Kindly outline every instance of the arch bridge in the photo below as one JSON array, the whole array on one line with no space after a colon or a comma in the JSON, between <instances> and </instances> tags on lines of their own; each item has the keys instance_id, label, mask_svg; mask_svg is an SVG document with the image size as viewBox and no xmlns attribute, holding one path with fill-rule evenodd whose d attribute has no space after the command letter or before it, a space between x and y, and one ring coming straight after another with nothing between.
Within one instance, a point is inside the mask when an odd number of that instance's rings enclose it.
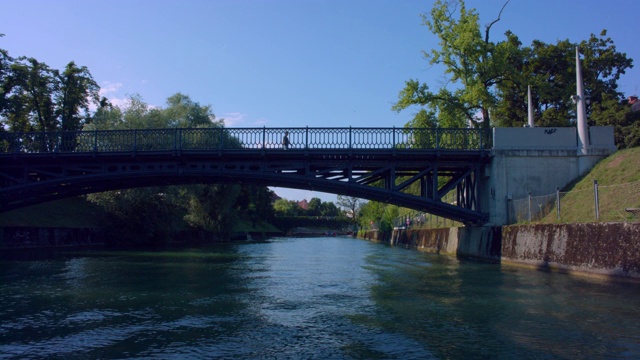
<instances>
[{"instance_id":1,"label":"arch bridge","mask_svg":"<svg viewBox=\"0 0 640 360\"><path fill-rule=\"evenodd\" d=\"M389 203L445 217L468 224L483 224L489 219L481 205L478 188L483 168L489 163L492 137L489 129L367 128L219 128L188 128L53 132L0 132L0 212L56 199L103 191L139 187L196 183L232 183L282 187L319 191ZM444 196L452 192L456 194L454 203L443 202ZM281 142L286 130L290 145L285 149Z\"/></svg>"}]
</instances>

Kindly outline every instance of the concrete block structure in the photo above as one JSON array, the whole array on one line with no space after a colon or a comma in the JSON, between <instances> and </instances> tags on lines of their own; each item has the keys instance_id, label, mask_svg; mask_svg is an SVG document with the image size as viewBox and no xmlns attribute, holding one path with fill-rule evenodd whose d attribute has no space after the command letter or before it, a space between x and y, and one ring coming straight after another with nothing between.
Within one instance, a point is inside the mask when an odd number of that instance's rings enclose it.
<instances>
[{"instance_id":1,"label":"concrete block structure","mask_svg":"<svg viewBox=\"0 0 640 360\"><path fill-rule=\"evenodd\" d=\"M530 194L535 196L553 193L558 188L562 188L586 173L599 161L616 151L613 134L613 127L594 127L589 127L589 143L585 152L584 145L579 141L577 128L547 128L543 127L505 128L495 128L493 134L492 161L485 169L480 186L482 209L490 214L489 226L501 226L509 223L508 214L509 201L524 198Z\"/></svg>"}]
</instances>

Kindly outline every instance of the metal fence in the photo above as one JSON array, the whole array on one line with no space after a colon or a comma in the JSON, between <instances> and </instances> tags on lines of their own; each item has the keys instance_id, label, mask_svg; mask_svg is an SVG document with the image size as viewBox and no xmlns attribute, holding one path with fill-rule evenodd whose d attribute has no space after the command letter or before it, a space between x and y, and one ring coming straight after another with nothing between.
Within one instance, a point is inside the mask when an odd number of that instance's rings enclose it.
<instances>
[{"instance_id":1,"label":"metal fence","mask_svg":"<svg viewBox=\"0 0 640 360\"><path fill-rule=\"evenodd\" d=\"M464 224L447 218L423 212L413 211L396 218L392 222L392 226L395 228L404 228L408 229L413 228L433 228L454 227L463 226ZM456 203L456 192L451 192L443 197L442 201L455 205Z\"/></svg>"},{"instance_id":2,"label":"metal fence","mask_svg":"<svg viewBox=\"0 0 640 360\"><path fill-rule=\"evenodd\" d=\"M492 135L490 129L401 128L313 128L309 127L295 128L220 128L180 128L158 129L106 130L55 132L0 132L0 153L57 153L146 151L259 149L263 150L282 149L282 141L286 131L291 149L400 149L419 150L432 149L455 150L487 150L492 148Z\"/></svg>"},{"instance_id":3,"label":"metal fence","mask_svg":"<svg viewBox=\"0 0 640 360\"><path fill-rule=\"evenodd\" d=\"M613 185L601 186L596 180L593 184L593 188L573 190L569 192L556 191L555 193L536 196L530 195L525 198L510 201L509 212L509 223L527 223L538 222L542 223L565 222L635 222L640 221L640 181Z\"/></svg>"}]
</instances>

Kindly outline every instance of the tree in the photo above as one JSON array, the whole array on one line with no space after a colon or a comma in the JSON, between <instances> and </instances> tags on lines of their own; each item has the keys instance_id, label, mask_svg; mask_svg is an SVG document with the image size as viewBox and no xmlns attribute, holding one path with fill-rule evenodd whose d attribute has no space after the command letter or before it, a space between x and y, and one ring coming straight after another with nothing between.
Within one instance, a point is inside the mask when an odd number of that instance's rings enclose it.
<instances>
[{"instance_id":1,"label":"tree","mask_svg":"<svg viewBox=\"0 0 640 360\"><path fill-rule=\"evenodd\" d=\"M33 58L21 58L13 63L11 77L12 91L9 97L14 111L24 116L14 119L15 123L9 124L13 128L26 129L40 131L55 131L59 129L60 122L55 113L54 95L59 89L59 84L57 81L57 71L40 62Z\"/></svg>"},{"instance_id":2,"label":"tree","mask_svg":"<svg viewBox=\"0 0 640 360\"><path fill-rule=\"evenodd\" d=\"M351 219L352 223L357 224L359 220L358 217L361 207L363 203L363 200L356 197L350 197L341 195L337 195L337 205L347 210L347 216Z\"/></svg>"},{"instance_id":3,"label":"tree","mask_svg":"<svg viewBox=\"0 0 640 360\"><path fill-rule=\"evenodd\" d=\"M443 65L448 76L447 83L454 87L453 89L442 88L436 92L430 91L429 86L416 80L408 80L400 93L398 102L393 106L393 110L400 111L415 105L430 109L427 113L437 116L438 125L444 127L464 127L468 124L476 124L481 123L483 127L489 127L490 122L489 111L496 104L495 85L510 78L511 73L505 65L510 55L514 50L509 42L495 43L488 41L492 25L499 21L502 11L509 1L507 0L497 18L485 28L484 38L480 30L478 13L473 9L468 11L463 0L452 1L438 0L433 6L430 18L423 14L423 22L440 40L440 48L422 53L431 65ZM421 112L423 119L425 114Z\"/></svg>"},{"instance_id":4,"label":"tree","mask_svg":"<svg viewBox=\"0 0 640 360\"><path fill-rule=\"evenodd\" d=\"M108 211L124 215L113 218L116 222L121 218L123 222L129 217L135 223L138 218L136 214L131 214L129 209L123 207L137 208L135 204L125 201L116 201L124 193L129 198L147 198L152 202L161 201L148 208L171 209L159 214L159 222L153 221L138 228L152 234L154 228L163 229L168 223L174 232L180 229L189 228L211 232L227 239L235 223L241 216L266 219L273 216L271 208L271 192L266 188L219 184L197 184L156 187L107 192L90 196L91 200L107 208ZM177 93L167 99L168 108L152 108L137 94L131 95L126 106L121 108L111 105L106 99L102 100L90 123L84 125L86 130L101 129L162 128L181 126L206 127L222 127L222 123L216 120L210 106L202 106L185 95ZM170 219L160 216L165 213L173 215ZM142 146L143 138L140 134L138 145ZM132 229L132 235L135 230L135 225ZM231 144L233 139L228 139Z\"/></svg>"},{"instance_id":5,"label":"tree","mask_svg":"<svg viewBox=\"0 0 640 360\"><path fill-rule=\"evenodd\" d=\"M535 124L539 126L571 126L576 117L576 109L570 98L576 92L575 50L578 46L582 55L584 87L591 105L587 107L587 116L592 124L602 124L605 120L596 116L600 113L592 111L601 104L615 104L604 100L614 98L619 101L625 97L617 91L617 82L625 70L633 66L632 59L617 51L614 43L604 29L598 37L593 34L586 40L575 44L566 39L550 45L535 39L529 47L524 47L516 35L509 31L505 32L505 39L497 42L490 41L491 26L500 20L502 9L496 18L484 28L484 37L478 23L478 16L474 8L468 11L463 0L438 0L433 7L429 18L423 14L423 22L440 40L440 48L424 54L431 65L442 65L447 76L446 86L436 91L430 90L428 84L413 80L407 81L393 109L399 111L416 106L420 108L414 119L406 125L410 127L461 127L481 121L483 126L495 125L500 126L521 126L527 123L527 87L532 86ZM509 4L506 0L502 8ZM416 139L423 142L429 139Z\"/></svg>"},{"instance_id":6,"label":"tree","mask_svg":"<svg viewBox=\"0 0 640 360\"><path fill-rule=\"evenodd\" d=\"M497 85L498 102L492 112L498 126L521 126L527 123L527 86L531 85L535 124L539 126L571 126L576 117L576 108L570 99L576 93L575 50L578 46L583 57L582 68L586 96L591 100L587 108L587 116L591 125L603 122L593 110L597 108L601 110L603 105L616 107L623 95L617 91L617 82L626 69L632 67L632 60L627 58L625 54L618 53L612 39L607 37L604 29L597 38L593 33L588 40L576 44L566 40L559 41L555 44L548 44L535 40L530 47L522 47L515 34L507 33L509 39L518 50L517 55L512 57L509 66L517 71L518 76ZM613 102L605 101L612 98L619 99Z\"/></svg>"},{"instance_id":7,"label":"tree","mask_svg":"<svg viewBox=\"0 0 640 360\"><path fill-rule=\"evenodd\" d=\"M57 99L57 112L60 119L61 126L61 130L65 131L72 130L81 130L84 120L89 119L89 107L90 103L99 104L99 87L92 77L89 71L85 66L79 67L72 61L66 67L64 71L58 77L60 84L60 90L56 95Z\"/></svg>"},{"instance_id":8,"label":"tree","mask_svg":"<svg viewBox=\"0 0 640 360\"><path fill-rule=\"evenodd\" d=\"M322 202L321 205L321 216L328 217L338 217L342 215L342 213L338 207L332 202Z\"/></svg>"},{"instance_id":9,"label":"tree","mask_svg":"<svg viewBox=\"0 0 640 360\"><path fill-rule=\"evenodd\" d=\"M273 206L277 215L282 216L299 216L299 206L295 202L284 199L279 199L274 202Z\"/></svg>"},{"instance_id":10,"label":"tree","mask_svg":"<svg viewBox=\"0 0 640 360\"><path fill-rule=\"evenodd\" d=\"M309 201L307 209L307 215L310 216L321 216L322 214L322 202L320 198L314 197Z\"/></svg>"},{"instance_id":11,"label":"tree","mask_svg":"<svg viewBox=\"0 0 640 360\"><path fill-rule=\"evenodd\" d=\"M195 127L210 126L214 124L217 126L222 126L222 121L216 121L210 105L202 106L198 103L191 100L188 96L181 93L176 93L168 98L166 103L168 107L165 110L165 115L169 121L169 127Z\"/></svg>"},{"instance_id":12,"label":"tree","mask_svg":"<svg viewBox=\"0 0 640 360\"><path fill-rule=\"evenodd\" d=\"M89 117L90 112L89 107L91 103L98 103L98 96L99 88L86 67L78 67L74 62L70 62L62 73L33 58L21 57L16 59L9 57L7 50L0 50L0 83L2 90L0 97L0 113L6 126L13 131L44 131L77 130L81 129L83 124Z\"/></svg>"}]
</instances>

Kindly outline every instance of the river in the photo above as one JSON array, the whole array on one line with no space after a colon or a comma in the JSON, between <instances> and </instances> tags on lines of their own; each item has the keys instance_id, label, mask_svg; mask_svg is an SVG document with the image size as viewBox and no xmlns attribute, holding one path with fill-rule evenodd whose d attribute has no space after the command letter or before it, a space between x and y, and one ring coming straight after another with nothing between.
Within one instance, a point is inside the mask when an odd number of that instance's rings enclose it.
<instances>
[{"instance_id":1,"label":"river","mask_svg":"<svg viewBox=\"0 0 640 360\"><path fill-rule=\"evenodd\" d=\"M101 251L59 252L45 256L0 259L0 358L41 359L113 359L117 358L172 359L480 359L640 359L640 284L616 283L492 264L472 262L348 238L328 237L324 238L279 238L264 242L217 245L190 249L147 251Z\"/></svg>"}]
</instances>

